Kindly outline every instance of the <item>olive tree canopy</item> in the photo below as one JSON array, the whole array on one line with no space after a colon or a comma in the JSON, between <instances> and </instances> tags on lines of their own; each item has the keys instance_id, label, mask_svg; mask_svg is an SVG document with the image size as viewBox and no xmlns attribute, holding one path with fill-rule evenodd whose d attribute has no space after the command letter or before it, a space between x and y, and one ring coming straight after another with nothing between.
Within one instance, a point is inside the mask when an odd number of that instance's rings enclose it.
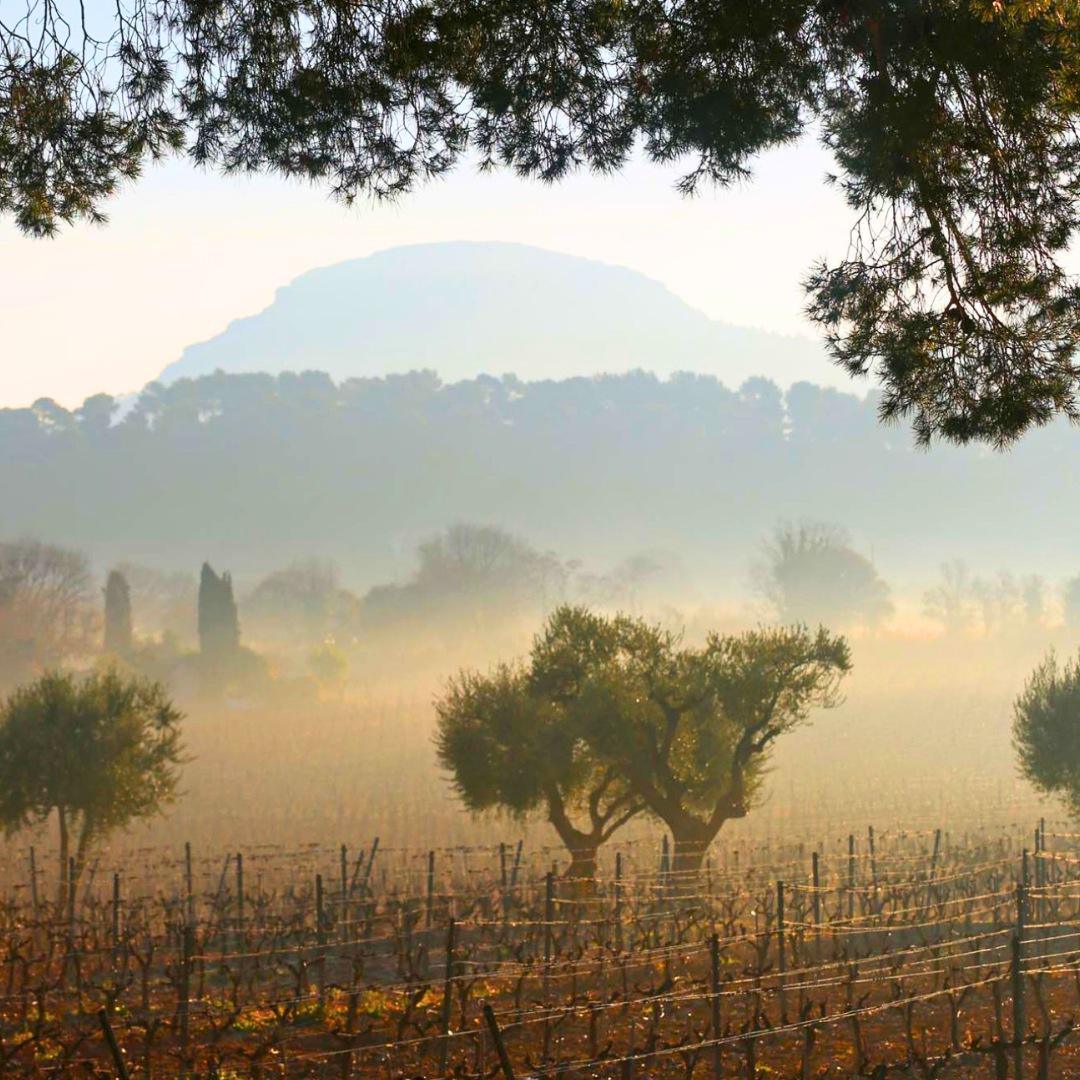
<instances>
[{"instance_id":1,"label":"olive tree canopy","mask_svg":"<svg viewBox=\"0 0 1080 1080\"><path fill-rule=\"evenodd\" d=\"M115 6L68 0L19 0L0 11L0 208L29 233L52 234L62 222L101 218L104 199L149 159L177 151L227 171L271 171L323 181L340 198L396 196L468 159L552 182L578 167L615 172L637 151L656 161L683 163L682 190L743 179L758 154L814 131L830 151L854 220L847 257L812 268L806 280L809 315L824 329L835 361L855 375L874 374L882 382L882 416L910 418L919 439L983 440L1000 446L1060 412L1077 417L1075 350L1080 338L1080 289L1060 261L1077 226L1080 88L1080 11L1071 0L404 0L123 0Z\"/></svg>"},{"instance_id":2,"label":"olive tree canopy","mask_svg":"<svg viewBox=\"0 0 1080 1080\"><path fill-rule=\"evenodd\" d=\"M179 730L180 716L159 684L129 678L112 669L81 679L54 671L15 691L0 707L0 826L8 833L44 822L56 813L59 838L59 896L62 903L69 889L76 886L91 846L118 828L157 812L175 798L183 756ZM74 879L69 882L69 858L73 859Z\"/></svg>"},{"instance_id":3,"label":"olive tree canopy","mask_svg":"<svg viewBox=\"0 0 1080 1080\"><path fill-rule=\"evenodd\" d=\"M1080 656L1070 661L1061 662L1053 652L1034 671L1014 704L1013 743L1017 754L1019 771L1040 793L1062 797L1074 815L1080 816Z\"/></svg>"},{"instance_id":4,"label":"olive tree canopy","mask_svg":"<svg viewBox=\"0 0 1080 1080\"><path fill-rule=\"evenodd\" d=\"M710 634L701 648L685 647L676 636L643 620L622 617L615 620L623 647L613 661L591 672L578 699L595 755L614 766L652 814L672 832L676 870L698 870L708 848L727 821L745 816L756 803L771 754L778 739L807 722L813 709L838 704L840 682L851 666L847 641L822 629L812 632L803 627L768 627L732 635Z\"/></svg>"},{"instance_id":5,"label":"olive tree canopy","mask_svg":"<svg viewBox=\"0 0 1080 1080\"><path fill-rule=\"evenodd\" d=\"M540 691L527 668L503 665L487 676L465 671L450 683L437 704L438 722L437 749L440 762L452 773L454 787L468 809L475 812L500 811L523 818L542 811L571 855L570 874L578 878L595 875L598 848L643 807L639 799L632 795L616 770L593 754L576 717L566 706L566 700ZM568 613L569 608L553 616L553 624Z\"/></svg>"},{"instance_id":6,"label":"olive tree canopy","mask_svg":"<svg viewBox=\"0 0 1080 1080\"><path fill-rule=\"evenodd\" d=\"M478 811L500 808L523 816L543 807L568 849L582 852L591 872L598 848L622 822L643 809L671 829L677 870L698 869L709 845L728 820L744 816L754 804L776 740L806 722L812 709L837 704L839 683L851 666L847 643L822 629L765 628L736 635L712 635L698 648L685 646L677 636L637 617L599 615L581 607L562 606L551 617L535 639L527 666L498 668L489 677L466 673L453 682L439 703L438 754L468 808ZM589 826L573 826L569 814L587 812Z\"/></svg>"}]
</instances>

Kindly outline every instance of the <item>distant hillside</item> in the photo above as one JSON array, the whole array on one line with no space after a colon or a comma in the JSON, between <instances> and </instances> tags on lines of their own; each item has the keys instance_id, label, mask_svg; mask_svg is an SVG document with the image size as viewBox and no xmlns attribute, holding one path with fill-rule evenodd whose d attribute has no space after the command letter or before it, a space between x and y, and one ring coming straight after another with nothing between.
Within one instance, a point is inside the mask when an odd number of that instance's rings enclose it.
<instances>
[{"instance_id":1,"label":"distant hillside","mask_svg":"<svg viewBox=\"0 0 1080 1080\"><path fill-rule=\"evenodd\" d=\"M944 559L963 558L988 573L1001 567L1048 576L1077 573L1080 467L1076 432L1062 421L1033 433L1007 454L941 445L928 454L913 449L910 432L878 424L874 401L800 382L786 391L761 378L731 389L710 376L683 375L666 381L644 374L534 382L486 377L446 385L429 373L335 382L323 373L219 375L148 386L117 423L113 400L97 396L71 412L45 399L26 409L0 409L0 459L5 463L1 537L37 536L86 549L102 567L124 559L187 570L208 559L245 580L308 556L334 559L357 590L392 580L411 569L416 542L456 521L497 525L589 567L608 566L643 552L671 552L696 580L743 590L760 541L779 519L815 518L849 527L891 581L904 574L925 583Z\"/></svg>"},{"instance_id":2,"label":"distant hillside","mask_svg":"<svg viewBox=\"0 0 1080 1080\"><path fill-rule=\"evenodd\" d=\"M643 274L617 266L516 244L461 242L400 247L306 273L279 290L272 304L261 313L234 321L218 336L191 347L161 375L164 382L222 371L232 373L319 370L338 380L431 368L449 383L483 374L514 374L527 381L645 369L664 377L679 370L713 374L731 387L760 374L784 386L803 379L841 387L851 385L814 341L721 324L710 319Z\"/></svg>"}]
</instances>

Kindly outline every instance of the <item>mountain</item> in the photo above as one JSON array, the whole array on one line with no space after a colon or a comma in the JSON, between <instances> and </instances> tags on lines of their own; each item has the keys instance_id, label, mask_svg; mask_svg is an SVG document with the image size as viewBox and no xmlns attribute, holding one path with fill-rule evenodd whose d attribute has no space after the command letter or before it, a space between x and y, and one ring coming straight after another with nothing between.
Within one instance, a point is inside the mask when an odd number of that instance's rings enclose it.
<instances>
[{"instance_id":1,"label":"mountain","mask_svg":"<svg viewBox=\"0 0 1080 1080\"><path fill-rule=\"evenodd\" d=\"M626 268L518 244L457 242L397 247L363 258L309 271L282 288L265 311L235 321L212 339L189 347L160 377L165 382L223 371L230 373L321 370L338 380L424 369L434 370L446 381L511 373L528 380L623 372L641 368L665 377L678 370L714 374L731 387L754 375L764 375L785 386L802 379L850 389L853 384L828 362L818 342L718 323L681 300L656 280Z\"/></svg>"}]
</instances>

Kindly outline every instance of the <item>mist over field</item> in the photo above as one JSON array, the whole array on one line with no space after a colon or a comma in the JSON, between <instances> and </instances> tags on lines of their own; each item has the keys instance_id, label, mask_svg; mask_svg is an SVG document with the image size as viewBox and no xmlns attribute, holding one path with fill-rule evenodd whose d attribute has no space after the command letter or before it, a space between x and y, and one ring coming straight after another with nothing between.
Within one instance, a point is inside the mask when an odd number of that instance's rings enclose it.
<instances>
[{"instance_id":1,"label":"mist over field","mask_svg":"<svg viewBox=\"0 0 1080 1080\"><path fill-rule=\"evenodd\" d=\"M643 618L700 645L710 631L734 633L772 622L823 624L849 635L854 663L839 706L777 744L758 808L723 835L782 830L786 820L977 824L1038 806L1034 791L1017 779L1010 735L1012 699L1049 646L1069 654L1079 619L1073 432L1063 422L1032 434L1007 457L972 448L917 449L905 428L878 423L876 397L783 376L800 370L799 349L763 335L722 333L643 276L512 245L439 245L405 249L306 275L267 310L195 348L130 400L98 395L71 410L47 399L0 411L5 477L4 539L11 614L0 637L0 675L9 690L47 663L100 666L104 576L118 571L127 590L132 638L120 652L129 669L163 681L186 712L183 796L161 816L138 826L125 843L321 842L362 832L405 846L414 820L427 821L431 844L551 837L541 815L468 814L436 759L434 702L457 671L523 659L546 618L564 603ZM226 585L238 658L227 673L208 674L204 618L208 574ZM559 317L523 351L513 347L517 306L541 295ZM628 304L654 336L610 333ZM543 378L550 350L584 375ZM461 355L440 354L441 340L452 339ZM407 308L423 312L415 334Z\"/></svg>"},{"instance_id":2,"label":"mist over field","mask_svg":"<svg viewBox=\"0 0 1080 1080\"><path fill-rule=\"evenodd\" d=\"M643 275L507 244L406 248L302 275L264 311L191 348L138 393L0 409L5 514L0 523L0 773L11 792L0 791L0 888L30 923L64 909L88 950L95 935L127 943L94 977L137 991L121 965L144 963L147 1002L165 1001L201 945L204 987L184 994L212 1011L191 1021L205 1048L217 1023L234 1061L270 1041L317 1040L305 1067L339 1051L325 1041L366 1001L373 1040L430 1030L428 984L457 961L434 968L428 939L462 926L472 956L556 956L592 925L601 951L624 932L635 955L693 940L697 896L726 924L725 964L745 964L756 946L741 927L765 926L763 964L781 964L776 927L829 926L838 955L888 925L883 941L966 942L989 895L996 927L1029 843L1066 848L1076 828L1068 769L1071 666L1080 625L1076 432L1062 419L1029 435L1006 456L976 447L917 448L910 429L880 423L877 392L802 376L823 368L811 343L713 324ZM530 303L553 312L525 348L514 345ZM421 1042L416 1075L443 1075ZM274 1021L262 1004L268 993L290 1002ZM781 878L790 881L789 915L775 908ZM170 913L182 908L190 939L177 939ZM537 937L538 928L569 926L572 939ZM69 976L43 953L41 971Z\"/></svg>"}]
</instances>

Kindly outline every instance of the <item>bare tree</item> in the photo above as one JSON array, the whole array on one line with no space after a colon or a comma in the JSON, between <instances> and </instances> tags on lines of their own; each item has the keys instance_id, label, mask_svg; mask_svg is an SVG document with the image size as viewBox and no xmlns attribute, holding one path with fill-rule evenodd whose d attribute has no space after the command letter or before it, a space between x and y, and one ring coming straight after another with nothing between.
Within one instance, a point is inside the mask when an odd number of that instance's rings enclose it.
<instances>
[{"instance_id":1,"label":"bare tree","mask_svg":"<svg viewBox=\"0 0 1080 1080\"><path fill-rule=\"evenodd\" d=\"M931 619L940 623L947 633L958 633L967 630L974 624L976 595L974 581L966 564L961 560L955 560L942 564L940 569L941 579L939 583L924 594L924 613Z\"/></svg>"},{"instance_id":2,"label":"bare tree","mask_svg":"<svg viewBox=\"0 0 1080 1080\"><path fill-rule=\"evenodd\" d=\"M872 562L853 548L851 538L842 527L822 522L782 523L763 546L763 560L754 569L755 585L777 617L786 622L811 622L822 620L843 625L858 624L874 626L893 611L887 584L880 578Z\"/></svg>"},{"instance_id":3,"label":"bare tree","mask_svg":"<svg viewBox=\"0 0 1080 1080\"><path fill-rule=\"evenodd\" d=\"M972 575L964 561L954 560L942 565L940 582L924 594L924 613L942 626L946 632L954 634L977 630L988 635L1011 629L1038 627L1046 616L1046 584L1039 575L1029 575L1019 579L1009 572L1001 571L990 577Z\"/></svg>"},{"instance_id":4,"label":"bare tree","mask_svg":"<svg viewBox=\"0 0 1080 1080\"><path fill-rule=\"evenodd\" d=\"M469 618L475 629L493 616L501 617L511 613L545 608L565 592L570 570L554 553L538 551L524 540L496 527L457 523L418 545L418 566L411 580L402 585L379 586L370 590L364 600L365 617L376 621L419 616L430 618L453 613L455 619Z\"/></svg>"},{"instance_id":5,"label":"bare tree","mask_svg":"<svg viewBox=\"0 0 1080 1080\"><path fill-rule=\"evenodd\" d=\"M193 574L181 572L171 572L131 562L123 562L116 567L129 584L135 627L140 633L170 633L182 638L190 636L192 616L196 604L197 584Z\"/></svg>"},{"instance_id":6,"label":"bare tree","mask_svg":"<svg viewBox=\"0 0 1080 1080\"><path fill-rule=\"evenodd\" d=\"M242 603L246 626L254 626L259 635L286 640L297 639L309 642L321 641L328 636L337 637L348 631L359 606L359 600L340 584L338 570L333 562L313 558L295 563L284 569L273 572L260 581Z\"/></svg>"},{"instance_id":7,"label":"bare tree","mask_svg":"<svg viewBox=\"0 0 1080 1080\"><path fill-rule=\"evenodd\" d=\"M0 543L0 677L17 678L32 670L53 666L90 650L95 640L97 617L95 597L88 559L80 552L34 540Z\"/></svg>"},{"instance_id":8,"label":"bare tree","mask_svg":"<svg viewBox=\"0 0 1080 1080\"><path fill-rule=\"evenodd\" d=\"M641 590L648 582L653 582L666 568L660 556L645 552L635 555L623 560L606 573L594 574L585 572L578 575L576 583L577 590L587 603L595 606L632 612L638 610Z\"/></svg>"}]
</instances>

